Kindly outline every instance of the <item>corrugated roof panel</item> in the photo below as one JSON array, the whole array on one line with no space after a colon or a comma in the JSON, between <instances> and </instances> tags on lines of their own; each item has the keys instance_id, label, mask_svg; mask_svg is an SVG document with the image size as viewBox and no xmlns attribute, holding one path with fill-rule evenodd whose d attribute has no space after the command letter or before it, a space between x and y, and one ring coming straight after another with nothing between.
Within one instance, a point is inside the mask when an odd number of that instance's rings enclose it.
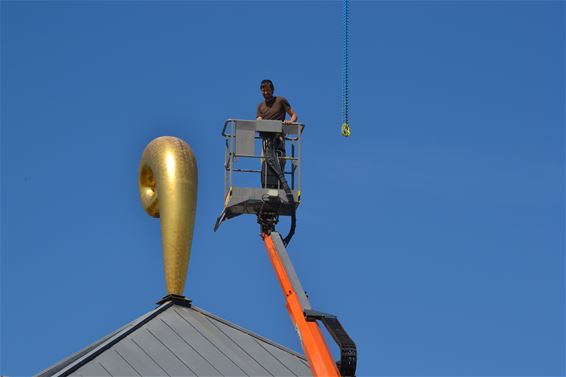
<instances>
[{"instance_id":1,"label":"corrugated roof panel","mask_svg":"<svg viewBox=\"0 0 566 377\"><path fill-rule=\"evenodd\" d=\"M106 370L97 362L92 362L94 363L89 363L80 369L80 375L86 377L111 377L111 374Z\"/></svg>"},{"instance_id":2,"label":"corrugated roof panel","mask_svg":"<svg viewBox=\"0 0 566 377\"><path fill-rule=\"evenodd\" d=\"M178 333L173 330L161 317L149 323L145 326L162 344L174 353L176 357L186 365L198 376L216 376L221 374L209 361L202 357L200 353L196 349L191 340L187 341L180 337ZM171 311L169 310L162 315L164 315Z\"/></svg>"},{"instance_id":3,"label":"corrugated roof panel","mask_svg":"<svg viewBox=\"0 0 566 377\"><path fill-rule=\"evenodd\" d=\"M204 332L207 338L209 339L220 349L249 376L267 376L271 375L267 369L266 369L260 364L236 343L216 326L213 324L218 322L206 316L200 315L194 315L194 313L184 310L180 310L178 309L185 319L190 322L196 327Z\"/></svg>"},{"instance_id":4,"label":"corrugated roof panel","mask_svg":"<svg viewBox=\"0 0 566 377\"><path fill-rule=\"evenodd\" d=\"M285 366L291 370L294 375L304 377L311 376L311 371L307 361L301 358L297 357L296 360L298 362L286 363L285 362ZM261 345L268 352L281 361L289 359L289 354L285 351L266 342L262 342Z\"/></svg>"},{"instance_id":5,"label":"corrugated roof panel","mask_svg":"<svg viewBox=\"0 0 566 377\"><path fill-rule=\"evenodd\" d=\"M196 376L195 372L186 365L176 356L175 351L169 349L155 336L146 328L142 328L130 335L134 343L135 343L170 376Z\"/></svg>"},{"instance_id":6,"label":"corrugated roof panel","mask_svg":"<svg viewBox=\"0 0 566 377\"><path fill-rule=\"evenodd\" d=\"M109 350L101 355L97 360L103 368L109 372L113 376L140 376L133 367L118 354L113 350ZM79 371L80 374L80 368Z\"/></svg>"},{"instance_id":7,"label":"corrugated roof panel","mask_svg":"<svg viewBox=\"0 0 566 377\"><path fill-rule=\"evenodd\" d=\"M247 374L214 344L210 337L205 337L202 332L208 333L204 328L196 328L188 321L174 308L171 310L166 311L160 318L169 326L185 341L193 346L212 366L213 363L215 368L222 376L247 376Z\"/></svg>"},{"instance_id":8,"label":"corrugated roof panel","mask_svg":"<svg viewBox=\"0 0 566 377\"><path fill-rule=\"evenodd\" d=\"M130 339L124 339L123 341L117 344L114 348L115 351L128 361L129 364L143 375L154 376L159 376L166 375L166 372L154 361L138 346Z\"/></svg>"},{"instance_id":9,"label":"corrugated roof panel","mask_svg":"<svg viewBox=\"0 0 566 377\"><path fill-rule=\"evenodd\" d=\"M266 351L259 343L256 339L223 323L217 321L213 324L218 327L221 331L229 337L249 355L255 359L258 364L259 364L269 372L269 375L276 376L294 376L293 372L285 366L283 362ZM286 363L292 362L295 360L288 360L287 358Z\"/></svg>"},{"instance_id":10,"label":"corrugated roof panel","mask_svg":"<svg viewBox=\"0 0 566 377\"><path fill-rule=\"evenodd\" d=\"M310 376L311 372L305 359L301 355L195 307L187 307L185 302L168 301L155 310L124 327L119 331L48 370L41 377L56 375L61 376L75 375L88 376L263 376Z\"/></svg>"}]
</instances>

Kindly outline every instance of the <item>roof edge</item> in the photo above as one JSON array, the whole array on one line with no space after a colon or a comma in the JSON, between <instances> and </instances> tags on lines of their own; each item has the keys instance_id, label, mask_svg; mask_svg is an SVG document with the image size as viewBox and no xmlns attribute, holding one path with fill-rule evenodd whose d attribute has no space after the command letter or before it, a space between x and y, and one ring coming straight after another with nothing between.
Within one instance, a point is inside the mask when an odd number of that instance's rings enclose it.
<instances>
[{"instance_id":1,"label":"roof edge","mask_svg":"<svg viewBox=\"0 0 566 377\"><path fill-rule=\"evenodd\" d=\"M192 305L191 308L199 312L204 315L209 317L226 325L249 335L282 350L300 358L308 362L306 356L296 351L258 334L227 320L217 316L201 308Z\"/></svg>"},{"instance_id":2,"label":"roof edge","mask_svg":"<svg viewBox=\"0 0 566 377\"><path fill-rule=\"evenodd\" d=\"M168 308L175 304L175 300L162 300L163 302L159 307L137 319L129 323L119 330L88 347L55 366L41 372L35 377L44 377L48 376L59 377L67 376L102 353L149 321Z\"/></svg>"}]
</instances>

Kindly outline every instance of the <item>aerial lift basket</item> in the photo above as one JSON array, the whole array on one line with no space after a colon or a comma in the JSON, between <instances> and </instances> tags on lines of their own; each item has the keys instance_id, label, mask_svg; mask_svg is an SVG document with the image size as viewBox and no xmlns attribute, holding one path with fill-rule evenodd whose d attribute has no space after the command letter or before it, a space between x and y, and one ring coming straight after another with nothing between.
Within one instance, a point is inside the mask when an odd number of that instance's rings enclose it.
<instances>
[{"instance_id":1,"label":"aerial lift basket","mask_svg":"<svg viewBox=\"0 0 566 377\"><path fill-rule=\"evenodd\" d=\"M249 120L227 119L222 130L222 135L225 139L224 207L214 226L215 232L223 221L244 214L253 214L258 215L263 211L271 211L282 216L292 216L300 201L301 136L305 126L301 123L285 124L276 120ZM283 171L292 193L293 201L278 183L278 179L266 165L262 151L261 144L262 140L282 134L286 155L279 158L283 166ZM254 173L258 178L256 187L239 186L239 179ZM257 168L249 168L249 160L257 160Z\"/></svg>"}]
</instances>

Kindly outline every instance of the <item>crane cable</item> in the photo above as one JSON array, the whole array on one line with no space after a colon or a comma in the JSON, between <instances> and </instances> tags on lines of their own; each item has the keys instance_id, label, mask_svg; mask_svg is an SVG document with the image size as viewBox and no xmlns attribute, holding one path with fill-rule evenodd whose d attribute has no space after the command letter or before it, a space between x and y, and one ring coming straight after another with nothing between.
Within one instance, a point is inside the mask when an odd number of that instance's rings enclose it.
<instances>
[{"instance_id":1,"label":"crane cable","mask_svg":"<svg viewBox=\"0 0 566 377\"><path fill-rule=\"evenodd\" d=\"M349 114L349 23L350 25L349 16L349 0L344 0L343 5L344 28L343 55L343 106L342 119L341 134L345 137L350 137Z\"/></svg>"}]
</instances>

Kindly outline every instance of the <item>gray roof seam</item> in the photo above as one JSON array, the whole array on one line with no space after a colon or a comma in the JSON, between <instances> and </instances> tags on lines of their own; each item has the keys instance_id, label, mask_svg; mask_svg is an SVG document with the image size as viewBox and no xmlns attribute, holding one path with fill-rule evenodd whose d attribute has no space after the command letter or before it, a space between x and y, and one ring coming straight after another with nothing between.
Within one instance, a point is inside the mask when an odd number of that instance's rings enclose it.
<instances>
[{"instance_id":1,"label":"gray roof seam","mask_svg":"<svg viewBox=\"0 0 566 377\"><path fill-rule=\"evenodd\" d=\"M178 360L184 365L185 365L187 369L191 371L193 374L193 375L197 376L197 373L188 365L160 339L149 329L146 329L151 336L152 336L161 344Z\"/></svg>"},{"instance_id":2,"label":"gray roof seam","mask_svg":"<svg viewBox=\"0 0 566 377\"><path fill-rule=\"evenodd\" d=\"M214 323L212 322L210 318L206 318L209 322L221 332L229 339L241 350L246 354L259 366L268 373L268 375L276 377L272 374L251 355L234 340L230 335L225 332Z\"/></svg>"},{"instance_id":3,"label":"gray roof seam","mask_svg":"<svg viewBox=\"0 0 566 377\"><path fill-rule=\"evenodd\" d=\"M298 376L284 364L283 363L279 358L274 355L264 346L256 339L253 340L270 355L276 360L286 369L292 374L290 375Z\"/></svg>"},{"instance_id":4,"label":"gray roof seam","mask_svg":"<svg viewBox=\"0 0 566 377\"><path fill-rule=\"evenodd\" d=\"M142 376L142 374L122 355L120 353L117 349L114 349L114 352L128 365L140 376Z\"/></svg>"},{"instance_id":5,"label":"gray roof seam","mask_svg":"<svg viewBox=\"0 0 566 377\"><path fill-rule=\"evenodd\" d=\"M130 340L148 357L159 369L160 369L164 372L164 376L169 376L167 372L167 371L164 370L156 360L152 357L133 339Z\"/></svg>"},{"instance_id":6,"label":"gray roof seam","mask_svg":"<svg viewBox=\"0 0 566 377\"><path fill-rule=\"evenodd\" d=\"M241 327L222 318L216 316L204 310L193 305L191 308L197 311L206 316L214 319L233 328L265 342L269 344L286 352L291 353L300 358L306 361L305 356L301 354L296 351L289 348L281 345L269 339L250 331L250 330Z\"/></svg>"},{"instance_id":7,"label":"gray roof seam","mask_svg":"<svg viewBox=\"0 0 566 377\"><path fill-rule=\"evenodd\" d=\"M174 307L173 309L178 316L190 326L198 333L216 349L223 355L235 366L239 369L245 374L247 373L235 362L225 353L215 344L209 340L209 338L203 334L200 330L191 323L186 320Z\"/></svg>"},{"instance_id":8,"label":"gray roof seam","mask_svg":"<svg viewBox=\"0 0 566 377\"><path fill-rule=\"evenodd\" d=\"M190 344L167 323L164 319L160 318L164 325L171 329L175 335L179 338L197 354L211 366L218 374L218 376L223 376L221 372L205 357L196 349Z\"/></svg>"},{"instance_id":9,"label":"gray roof seam","mask_svg":"<svg viewBox=\"0 0 566 377\"><path fill-rule=\"evenodd\" d=\"M109 376L113 377L112 373L109 373L111 372L107 370L101 362L97 362L99 366L107 372Z\"/></svg>"}]
</instances>

